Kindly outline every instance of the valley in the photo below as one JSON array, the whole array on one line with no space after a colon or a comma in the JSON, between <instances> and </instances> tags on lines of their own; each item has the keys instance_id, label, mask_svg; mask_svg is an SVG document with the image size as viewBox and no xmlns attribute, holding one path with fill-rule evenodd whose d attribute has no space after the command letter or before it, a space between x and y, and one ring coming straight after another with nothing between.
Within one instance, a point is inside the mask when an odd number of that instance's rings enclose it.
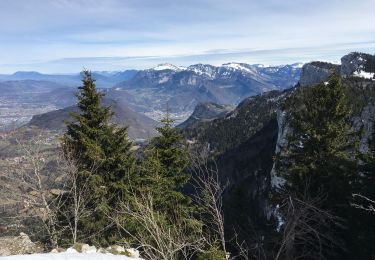
<instances>
[{"instance_id":1,"label":"valley","mask_svg":"<svg viewBox=\"0 0 375 260\"><path fill-rule=\"evenodd\" d=\"M120 103L135 112L140 113L158 122L168 107L176 125L187 119L199 103L210 102L226 105L236 105L247 96L254 95L274 89L285 89L293 86L297 83L301 69L301 64L277 66L272 67L235 63L229 63L218 67L201 64L193 65L186 68L178 67L168 64L163 64L151 69L140 71L131 70L122 72L94 72L93 75L99 88L105 93L108 98ZM50 75L33 72L18 72L12 75L0 75L0 99L1 103L0 118L1 129L11 129L28 123L33 116L64 108L73 105L75 101L74 93L78 91L76 87L80 84L78 75Z\"/></svg>"}]
</instances>

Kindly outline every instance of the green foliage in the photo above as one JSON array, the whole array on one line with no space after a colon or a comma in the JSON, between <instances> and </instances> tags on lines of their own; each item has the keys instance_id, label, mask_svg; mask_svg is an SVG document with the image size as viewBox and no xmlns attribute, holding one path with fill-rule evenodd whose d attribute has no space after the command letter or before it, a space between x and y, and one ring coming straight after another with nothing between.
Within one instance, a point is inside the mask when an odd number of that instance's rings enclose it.
<instances>
[{"instance_id":1,"label":"green foliage","mask_svg":"<svg viewBox=\"0 0 375 260\"><path fill-rule=\"evenodd\" d=\"M288 137L289 143L283 157L278 160L279 172L286 181L281 197L290 196L305 200L317 198L324 198L320 207L347 221L346 225L349 225L352 210L350 206L351 196L357 179L356 146L356 136L350 133L350 120L351 113L340 77L333 75L327 84L323 83L313 87L299 90L303 94L297 93L288 103L288 117L292 130ZM337 240L344 239L348 232L333 226L331 230L317 231L324 233L334 232L338 235ZM323 250L322 254L326 255L329 251ZM297 244L294 250L298 250Z\"/></svg>"},{"instance_id":2,"label":"green foliage","mask_svg":"<svg viewBox=\"0 0 375 260\"><path fill-rule=\"evenodd\" d=\"M294 105L289 111L290 124L293 130L291 134L288 136L289 146L286 152L289 163L282 173L283 177L287 180L287 184L290 191L301 194L305 193L307 188L311 198L320 194L327 194L326 203L330 204L329 207L333 207L347 203L351 193L351 187L350 183L354 180L355 169L356 165L352 154L348 153L349 148L352 152L354 148L353 137L349 135L350 124L349 120L350 112L344 90L338 77L334 75L327 84L320 84L311 88L311 92L304 96L302 100L294 100Z\"/></svg>"},{"instance_id":3,"label":"green foliage","mask_svg":"<svg viewBox=\"0 0 375 260\"><path fill-rule=\"evenodd\" d=\"M173 212L175 207L182 207L191 208L191 199L183 194L181 190L191 177L184 171L188 165L188 151L182 144L182 137L172 125L173 121L169 118L169 113L167 112L166 116L161 120L162 126L157 128L157 130L161 135L154 138L145 152L146 158L142 166L142 175L143 183L142 187L146 187L154 196L155 202L161 210Z\"/></svg>"},{"instance_id":4,"label":"green foliage","mask_svg":"<svg viewBox=\"0 0 375 260\"><path fill-rule=\"evenodd\" d=\"M146 205L152 201L147 212L152 214L158 228L163 231L169 230L170 236L175 237L180 240L178 244L184 241L188 244L193 244L200 239L202 231L202 223L195 217L196 207L194 206L190 197L183 194L182 189L191 177L184 171L189 163L187 150L182 143L182 138L173 125L168 113L161 121L162 125L156 129L161 134L152 140L149 145L145 150L145 157L140 163L140 178L136 188L136 195L133 207L137 213L144 207L140 207L138 199L141 198L142 204ZM155 239L150 233L150 230L144 228L146 219L142 218L135 218L131 216L123 221L131 233L135 234L144 238L148 237L149 243L157 247ZM145 193L149 196L145 201L144 197Z\"/></svg>"},{"instance_id":5,"label":"green foliage","mask_svg":"<svg viewBox=\"0 0 375 260\"><path fill-rule=\"evenodd\" d=\"M76 113L72 114L74 121L67 123L67 131L63 137L62 144L66 156L73 156L76 162L79 173L77 179L77 185L78 189L83 189L83 187L88 187L90 196L86 206L89 210L91 214L86 214L79 223L82 237L82 241L105 245L111 242L115 233L110 224L108 218L111 212L117 205L119 201L125 198L129 180L133 178L129 177L133 173L134 161L134 157L130 150L132 144L128 139L127 132L127 128L119 128L115 125L109 123L112 114L109 107L103 107L101 101L104 94L96 91L95 81L92 77L90 71L83 71L83 86L79 87L80 92L77 96L80 113Z\"/></svg>"},{"instance_id":6,"label":"green foliage","mask_svg":"<svg viewBox=\"0 0 375 260\"><path fill-rule=\"evenodd\" d=\"M368 211L363 209L355 208L352 213L350 223L351 232L347 235L351 245L351 258L364 259L370 255L375 255L375 249L372 242L375 241L375 229L374 212ZM374 131L369 144L369 151L366 153L361 155L360 160L359 179L354 188L354 193L357 194L353 196L352 203L368 209L375 204L369 202L365 197L375 202L375 133ZM373 125L374 121L372 121Z\"/></svg>"},{"instance_id":7,"label":"green foliage","mask_svg":"<svg viewBox=\"0 0 375 260\"><path fill-rule=\"evenodd\" d=\"M206 251L197 256L197 260L224 260L226 259L226 255L224 251L220 249L220 246L216 245L214 245Z\"/></svg>"}]
</instances>

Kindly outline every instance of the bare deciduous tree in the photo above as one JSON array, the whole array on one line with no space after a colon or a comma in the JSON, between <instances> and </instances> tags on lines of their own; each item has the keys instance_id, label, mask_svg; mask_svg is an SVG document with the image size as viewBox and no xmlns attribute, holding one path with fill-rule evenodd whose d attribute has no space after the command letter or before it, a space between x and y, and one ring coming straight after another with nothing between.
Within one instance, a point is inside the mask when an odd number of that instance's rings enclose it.
<instances>
[{"instance_id":1,"label":"bare deciduous tree","mask_svg":"<svg viewBox=\"0 0 375 260\"><path fill-rule=\"evenodd\" d=\"M57 247L58 235L56 213L54 209L58 196L54 196L60 191L51 187L49 178L50 172L46 172L48 157L47 159L43 147L49 142L40 137L35 137L30 140L21 142L17 138L17 142L24 156L20 162L20 169L14 173L14 179L19 181L22 190L20 195L21 199L25 206L27 214L33 217L37 216L42 220L43 226L47 234L49 242L51 247Z\"/></svg>"},{"instance_id":2,"label":"bare deciduous tree","mask_svg":"<svg viewBox=\"0 0 375 260\"><path fill-rule=\"evenodd\" d=\"M359 201L351 204L351 205L356 208L375 214L375 200L373 200L367 197L360 194L352 194L352 197L357 200Z\"/></svg>"},{"instance_id":3,"label":"bare deciduous tree","mask_svg":"<svg viewBox=\"0 0 375 260\"><path fill-rule=\"evenodd\" d=\"M73 244L77 242L79 230L79 223L81 219L90 215L93 211L88 207L89 195L90 197L89 188L89 176L85 179L82 180L78 166L79 159L75 158L70 151L61 152L59 163L59 169L65 177L66 181L64 187L65 192L60 197L59 204L57 208L59 216L63 217L64 226L59 225L61 230L68 229L70 231ZM90 172L94 171L96 167L93 166Z\"/></svg>"},{"instance_id":4,"label":"bare deciduous tree","mask_svg":"<svg viewBox=\"0 0 375 260\"><path fill-rule=\"evenodd\" d=\"M229 253L226 248L226 243L224 223L223 201L222 200L223 194L226 186L221 184L218 173L218 169L215 160L209 160L209 153L208 149L203 149L199 151L192 152L191 157L191 169L195 191L195 199L198 204L203 210L203 211L207 216L205 223L214 235L214 237L209 237L209 241L212 246L218 239L221 246L226 255L227 259L229 258Z\"/></svg>"},{"instance_id":5,"label":"bare deciduous tree","mask_svg":"<svg viewBox=\"0 0 375 260\"><path fill-rule=\"evenodd\" d=\"M192 224L185 221L170 221L171 216L167 216L164 214L155 210L152 195L147 193L136 195L134 192L132 204L123 203L120 210L113 219L118 226L131 238L147 259L164 260L190 259L197 253L202 252L205 244L205 238L200 234L192 234L188 232L187 225ZM120 220L124 217L133 219L136 224L135 230L131 231Z\"/></svg>"},{"instance_id":6,"label":"bare deciduous tree","mask_svg":"<svg viewBox=\"0 0 375 260\"><path fill-rule=\"evenodd\" d=\"M278 250L274 259L286 259L290 260L297 259L326 259L336 249L340 247L340 242L334 235L334 228L343 228L343 219L333 215L328 211L321 208L321 205L324 200L323 197L307 198L299 199L289 194L284 200L280 208L283 216L280 216L282 235L282 239Z\"/></svg>"}]
</instances>

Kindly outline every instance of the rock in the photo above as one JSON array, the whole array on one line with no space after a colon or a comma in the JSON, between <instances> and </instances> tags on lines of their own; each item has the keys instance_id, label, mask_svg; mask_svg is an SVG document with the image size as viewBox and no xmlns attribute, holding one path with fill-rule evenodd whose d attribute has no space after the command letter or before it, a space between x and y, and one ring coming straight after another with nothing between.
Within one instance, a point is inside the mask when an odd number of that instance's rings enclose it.
<instances>
[{"instance_id":1,"label":"rock","mask_svg":"<svg viewBox=\"0 0 375 260\"><path fill-rule=\"evenodd\" d=\"M64 252L67 250L63 248L55 248L51 250L51 253L59 253Z\"/></svg>"},{"instance_id":2,"label":"rock","mask_svg":"<svg viewBox=\"0 0 375 260\"><path fill-rule=\"evenodd\" d=\"M362 53L357 52L353 52L346 55L341 58L341 75L345 76L349 76L353 75L353 73L360 71L371 72L375 72L375 56L373 55Z\"/></svg>"},{"instance_id":3,"label":"rock","mask_svg":"<svg viewBox=\"0 0 375 260\"><path fill-rule=\"evenodd\" d=\"M101 253L105 254L108 253L108 250L103 248L99 248L97 251L97 253Z\"/></svg>"},{"instance_id":4,"label":"rock","mask_svg":"<svg viewBox=\"0 0 375 260\"><path fill-rule=\"evenodd\" d=\"M195 107L194 111L190 117L185 121L176 127L183 129L191 126L198 122L205 122L213 120L217 118L221 118L234 109L232 106L228 105L223 105L217 104L210 102L206 102L208 103L200 103Z\"/></svg>"},{"instance_id":5,"label":"rock","mask_svg":"<svg viewBox=\"0 0 375 260\"><path fill-rule=\"evenodd\" d=\"M315 85L321 83L325 81L334 73L335 73L339 74L340 70L340 65L330 64L332 63L320 62L311 62L304 65L303 64L300 80L299 82L301 86L308 86Z\"/></svg>"},{"instance_id":6,"label":"rock","mask_svg":"<svg viewBox=\"0 0 375 260\"><path fill-rule=\"evenodd\" d=\"M353 123L353 130L356 132L360 132L362 133L359 144L358 150L362 153L366 153L370 151L370 145L369 145L372 140L372 137L374 130L373 116L375 113L375 102L371 102L366 106L364 107L360 115L360 116L354 118Z\"/></svg>"},{"instance_id":7,"label":"rock","mask_svg":"<svg viewBox=\"0 0 375 260\"><path fill-rule=\"evenodd\" d=\"M97 251L95 246L91 246L87 244L77 243L73 245L72 249L75 249L77 252L82 253L96 253Z\"/></svg>"},{"instance_id":8,"label":"rock","mask_svg":"<svg viewBox=\"0 0 375 260\"><path fill-rule=\"evenodd\" d=\"M138 250L133 248L128 248L130 249L125 249L125 255L129 256L127 257L135 258L139 258L140 256L140 254Z\"/></svg>"},{"instance_id":9,"label":"rock","mask_svg":"<svg viewBox=\"0 0 375 260\"><path fill-rule=\"evenodd\" d=\"M105 250L109 253L116 255L123 254L121 253L125 252L125 248L122 246L117 245L113 245L109 247Z\"/></svg>"},{"instance_id":10,"label":"rock","mask_svg":"<svg viewBox=\"0 0 375 260\"><path fill-rule=\"evenodd\" d=\"M9 236L5 237L0 237L0 256L5 256L23 254L27 254L38 253L43 251L43 248L39 245L31 241L27 234L21 232L19 236L13 237Z\"/></svg>"},{"instance_id":11,"label":"rock","mask_svg":"<svg viewBox=\"0 0 375 260\"><path fill-rule=\"evenodd\" d=\"M286 121L286 112L279 109L277 111L278 135L274 154L277 156L280 155L284 155L280 153L285 150L283 149L288 145L288 141L287 137L291 132L292 130ZM279 188L284 185L285 181L284 179L277 175L276 170L276 163L274 163L270 174L271 176L271 186L274 188Z\"/></svg>"},{"instance_id":12,"label":"rock","mask_svg":"<svg viewBox=\"0 0 375 260\"><path fill-rule=\"evenodd\" d=\"M68 248L66 251L66 253L78 253L78 251L76 249L72 248Z\"/></svg>"}]
</instances>

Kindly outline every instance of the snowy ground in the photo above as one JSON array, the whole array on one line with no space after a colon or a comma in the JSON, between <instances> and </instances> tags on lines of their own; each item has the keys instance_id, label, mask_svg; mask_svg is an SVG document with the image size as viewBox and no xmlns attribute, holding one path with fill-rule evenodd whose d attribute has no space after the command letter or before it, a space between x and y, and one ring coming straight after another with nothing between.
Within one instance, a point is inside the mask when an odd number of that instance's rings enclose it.
<instances>
[{"instance_id":1,"label":"snowy ground","mask_svg":"<svg viewBox=\"0 0 375 260\"><path fill-rule=\"evenodd\" d=\"M74 253L65 252L61 253L49 253L41 254L21 255L17 255L11 256L1 257L1 260L56 260L137 260L136 258L132 258L124 256L107 254L97 253Z\"/></svg>"}]
</instances>

